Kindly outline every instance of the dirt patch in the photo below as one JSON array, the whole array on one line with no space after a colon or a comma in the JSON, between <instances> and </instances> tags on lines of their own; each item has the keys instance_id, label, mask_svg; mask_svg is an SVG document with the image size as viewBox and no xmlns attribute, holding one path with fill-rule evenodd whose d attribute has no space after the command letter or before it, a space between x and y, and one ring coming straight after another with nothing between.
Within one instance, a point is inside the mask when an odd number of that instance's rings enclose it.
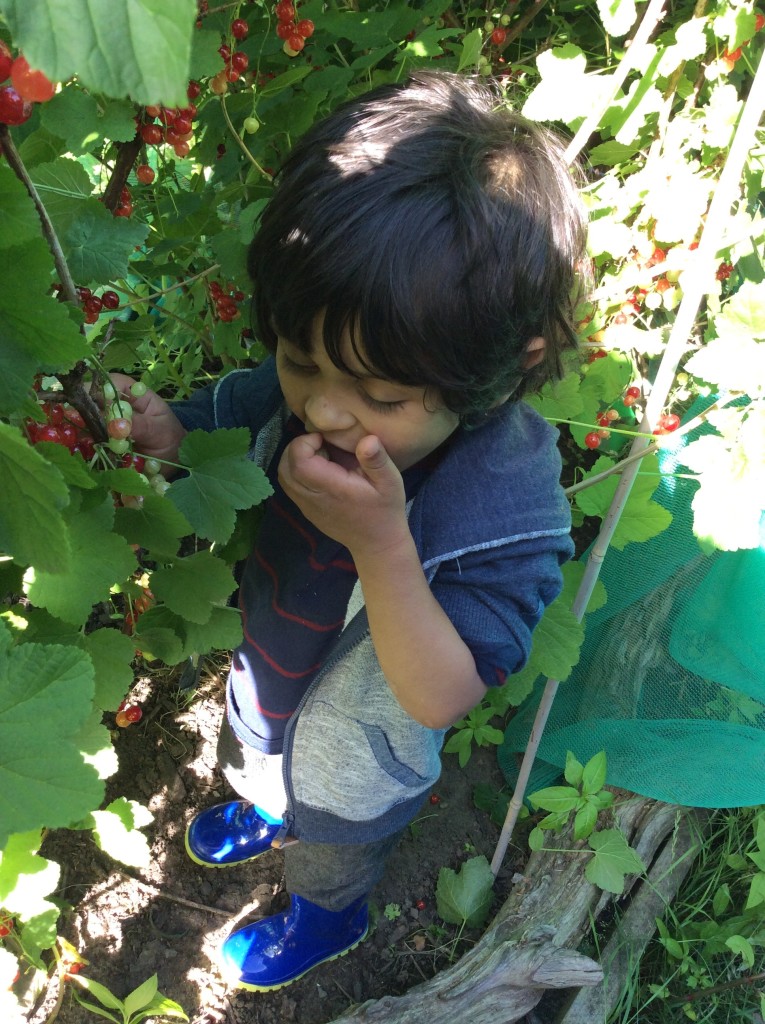
<instances>
[{"instance_id":1,"label":"dirt patch","mask_svg":"<svg viewBox=\"0 0 765 1024\"><path fill-rule=\"evenodd\" d=\"M151 844L151 864L144 870L124 869L96 847L90 832L54 831L47 836L41 853L62 865L62 881L56 896L72 908L64 911L58 930L90 961L83 973L108 987L120 998L156 972L161 992L180 1003L194 1024L277 1024L294 1020L302 1024L325 1024L353 1005L389 994L400 994L445 968L481 935L444 925L436 911L435 886L441 866L456 868L466 859L481 853L491 860L500 829L473 804L473 787L480 781L501 790L504 783L493 748L477 751L463 770L452 755L444 757L444 772L435 790L439 802L427 801L389 862L385 878L372 895L373 925L369 939L345 958L320 966L292 985L267 995L227 990L213 965L216 947L234 925L278 911L286 904L282 854L273 850L249 865L219 870L199 868L185 854L183 838L187 824L196 812L233 795L216 768L215 745L223 704L225 665L205 674L198 692L185 696L177 690L176 676L160 673L140 679L134 692L144 709L144 720L115 735L120 770L108 783L108 800L122 796L148 806L155 820L144 830ZM65 993L56 1024L79 1024L96 1019ZM505 899L516 867L511 850L496 885L496 907ZM56 997L53 984L44 1003L29 1019L42 1022Z\"/></svg>"}]
</instances>

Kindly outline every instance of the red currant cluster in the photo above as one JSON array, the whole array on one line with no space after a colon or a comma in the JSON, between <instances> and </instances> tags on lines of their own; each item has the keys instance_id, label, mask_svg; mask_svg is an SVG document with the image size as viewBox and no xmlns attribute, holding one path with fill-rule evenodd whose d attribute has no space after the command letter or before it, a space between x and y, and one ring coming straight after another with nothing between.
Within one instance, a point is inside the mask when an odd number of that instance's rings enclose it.
<instances>
[{"instance_id":1,"label":"red currant cluster","mask_svg":"<svg viewBox=\"0 0 765 1024\"><path fill-rule=\"evenodd\" d=\"M0 82L5 82L10 76L11 84L0 88L0 122L10 126L17 126L25 122L31 116L34 102L43 103L51 99L55 92L55 87L43 73L31 69L25 57L21 53L14 59L8 47L0 40Z\"/></svg>"},{"instance_id":2,"label":"red currant cluster","mask_svg":"<svg viewBox=\"0 0 765 1024\"><path fill-rule=\"evenodd\" d=\"M225 290L218 282L212 281L209 285L210 298L215 307L217 318L223 322L231 322L241 316L237 305L245 300L245 293L236 289L232 283L228 282Z\"/></svg>"},{"instance_id":3,"label":"red currant cluster","mask_svg":"<svg viewBox=\"0 0 765 1024\"><path fill-rule=\"evenodd\" d=\"M139 722L143 716L142 709L137 705L129 705L126 700L122 700L115 717L115 724L121 728L125 728L132 724ZM131 621L131 633L137 616L129 611L124 618L127 625L129 617ZM153 601L153 597L149 590L144 593L149 595L148 603L142 609L146 610ZM139 602L143 600L143 597L139 597L133 604L133 608L137 610Z\"/></svg>"},{"instance_id":4,"label":"red currant cluster","mask_svg":"<svg viewBox=\"0 0 765 1024\"><path fill-rule=\"evenodd\" d=\"M142 116L137 121L138 129L142 139L147 145L159 145L164 143L173 146L176 156L180 158L187 156L190 148L190 140L193 135L193 122L197 116L197 106L191 101L185 108L168 108L155 105L146 106ZM191 91L191 81L186 95Z\"/></svg>"},{"instance_id":5,"label":"red currant cluster","mask_svg":"<svg viewBox=\"0 0 765 1024\"><path fill-rule=\"evenodd\" d=\"M607 352L602 349L594 349L588 353L587 360L588 363L592 363L597 360L603 358L607 358Z\"/></svg>"},{"instance_id":6,"label":"red currant cluster","mask_svg":"<svg viewBox=\"0 0 765 1024\"><path fill-rule=\"evenodd\" d=\"M680 417L675 414L665 414L659 418L656 429L652 430L654 435L662 435L674 432L680 426Z\"/></svg>"},{"instance_id":7,"label":"red currant cluster","mask_svg":"<svg viewBox=\"0 0 765 1024\"><path fill-rule=\"evenodd\" d=\"M48 442L61 445L68 449L71 454L80 454L86 461L90 461L95 453L95 443L93 437L87 432L86 425L79 411L71 406L59 402L44 401L41 406L45 419L44 424L32 419L25 420L25 427L30 443Z\"/></svg>"},{"instance_id":8,"label":"red currant cluster","mask_svg":"<svg viewBox=\"0 0 765 1024\"><path fill-rule=\"evenodd\" d=\"M728 280L734 269L734 265L723 261L719 266L716 272L716 276L717 280L721 281Z\"/></svg>"},{"instance_id":9,"label":"red currant cluster","mask_svg":"<svg viewBox=\"0 0 765 1024\"><path fill-rule=\"evenodd\" d=\"M132 196L128 187L124 186L120 193L119 201L112 214L116 217L130 217L133 211Z\"/></svg>"},{"instance_id":10,"label":"red currant cluster","mask_svg":"<svg viewBox=\"0 0 765 1024\"><path fill-rule=\"evenodd\" d=\"M748 46L752 39L747 39L738 47L731 51L726 48L723 53L721 58L728 71L732 71L736 62L742 57L742 49ZM753 12L755 15L755 32L761 31L765 25L765 15L759 12Z\"/></svg>"},{"instance_id":11,"label":"red currant cluster","mask_svg":"<svg viewBox=\"0 0 765 1024\"><path fill-rule=\"evenodd\" d=\"M0 938L5 938L12 932L14 925L14 921L12 917L4 912L0 912Z\"/></svg>"},{"instance_id":12,"label":"red currant cluster","mask_svg":"<svg viewBox=\"0 0 765 1024\"><path fill-rule=\"evenodd\" d=\"M622 399L622 404L627 407L634 405L641 395L641 389L636 386L632 386L627 388Z\"/></svg>"},{"instance_id":13,"label":"red currant cluster","mask_svg":"<svg viewBox=\"0 0 765 1024\"><path fill-rule=\"evenodd\" d=\"M305 41L313 35L315 28L314 22L309 19L296 20L296 10L294 4L287 0L280 0L275 7L275 13L278 21L276 29L277 36L284 41L284 52L292 58L304 49Z\"/></svg>"},{"instance_id":14,"label":"red currant cluster","mask_svg":"<svg viewBox=\"0 0 765 1024\"><path fill-rule=\"evenodd\" d=\"M218 51L224 62L224 68L210 79L210 88L215 94L220 95L227 92L229 84L238 81L241 75L247 70L249 63L248 55L240 50L232 53L231 48L228 44L222 43Z\"/></svg>"},{"instance_id":15,"label":"red currant cluster","mask_svg":"<svg viewBox=\"0 0 765 1024\"><path fill-rule=\"evenodd\" d=\"M120 304L120 300L118 294L112 290L106 290L99 296L93 294L89 288L78 288L78 292L85 315L85 322L89 324L96 322L100 313L104 310L116 310Z\"/></svg>"}]
</instances>

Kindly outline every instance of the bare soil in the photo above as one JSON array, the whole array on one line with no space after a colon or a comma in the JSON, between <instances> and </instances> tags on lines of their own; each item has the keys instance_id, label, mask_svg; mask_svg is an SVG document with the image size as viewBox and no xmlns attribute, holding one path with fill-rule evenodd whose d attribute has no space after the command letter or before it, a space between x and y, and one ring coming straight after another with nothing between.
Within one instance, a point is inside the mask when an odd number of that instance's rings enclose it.
<instances>
[{"instance_id":1,"label":"bare soil","mask_svg":"<svg viewBox=\"0 0 765 1024\"><path fill-rule=\"evenodd\" d=\"M151 846L151 863L146 869L124 868L95 846L91 832L59 830L48 834L41 853L62 865L62 881L56 897L65 903L59 930L89 962L81 973L107 986L120 999L156 972L161 993L178 1002L194 1024L324 1024L337 1018L352 1005L403 992L448 966L481 936L478 931L462 933L441 921L436 910L435 888L441 867L457 868L465 859L482 853L491 860L500 830L473 802L473 787L481 781L501 790L504 783L493 748L478 750L463 770L452 755L445 756L442 779L389 862L386 876L372 896L372 926L368 940L347 956L317 968L292 985L267 995L226 989L214 966L215 950L232 927L282 909L286 903L282 854L272 850L249 865L221 870L203 869L190 861L184 851L184 829L197 811L233 796L216 767L215 744L223 707L225 664L206 670L199 690L185 697L177 688L178 672L156 671L139 678L131 698L137 698L145 712L141 722L115 734L120 770L109 782L107 798L126 797L148 807L155 819L145 830ZM98 1019L74 1000L68 983L56 1018L57 1024L81 1024ZM504 899L524 854L511 848L496 885L496 908ZM57 1001L58 985L56 978L29 1016L30 1024L45 1023Z\"/></svg>"}]
</instances>

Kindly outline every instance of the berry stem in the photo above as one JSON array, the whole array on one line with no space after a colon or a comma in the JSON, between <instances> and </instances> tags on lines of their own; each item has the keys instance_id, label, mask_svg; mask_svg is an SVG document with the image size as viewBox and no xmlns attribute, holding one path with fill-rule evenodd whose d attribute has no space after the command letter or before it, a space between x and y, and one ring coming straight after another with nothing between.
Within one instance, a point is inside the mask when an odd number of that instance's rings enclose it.
<instances>
[{"instance_id":1,"label":"berry stem","mask_svg":"<svg viewBox=\"0 0 765 1024\"><path fill-rule=\"evenodd\" d=\"M259 173L270 181L273 181L273 175L268 172L259 164L237 132L231 120L226 106L225 95L221 94L219 97L223 113L228 127L234 139L250 163L257 169Z\"/></svg>"}]
</instances>

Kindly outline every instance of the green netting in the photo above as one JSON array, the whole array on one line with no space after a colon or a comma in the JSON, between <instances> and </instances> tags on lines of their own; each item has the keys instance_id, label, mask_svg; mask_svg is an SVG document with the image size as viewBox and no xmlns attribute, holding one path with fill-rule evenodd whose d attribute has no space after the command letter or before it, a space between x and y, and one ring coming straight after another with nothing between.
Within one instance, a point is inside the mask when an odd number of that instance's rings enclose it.
<instances>
[{"instance_id":1,"label":"green netting","mask_svg":"<svg viewBox=\"0 0 765 1024\"><path fill-rule=\"evenodd\" d=\"M674 516L670 528L650 542L628 544L623 551L609 550L600 574L609 595L605 607L587 617L585 639L578 667L560 687L541 744L528 791L550 784L551 769L564 767L567 749L583 761L603 749L607 755L609 784L672 803L704 807L748 806L765 802L765 516L762 521L760 549L704 554L692 534L691 500L697 485L692 479L666 475L655 496ZM538 679L533 693L510 723L499 751L500 766L513 785L545 681ZM675 448L660 454L663 473L682 472L682 439Z\"/></svg>"}]
</instances>

